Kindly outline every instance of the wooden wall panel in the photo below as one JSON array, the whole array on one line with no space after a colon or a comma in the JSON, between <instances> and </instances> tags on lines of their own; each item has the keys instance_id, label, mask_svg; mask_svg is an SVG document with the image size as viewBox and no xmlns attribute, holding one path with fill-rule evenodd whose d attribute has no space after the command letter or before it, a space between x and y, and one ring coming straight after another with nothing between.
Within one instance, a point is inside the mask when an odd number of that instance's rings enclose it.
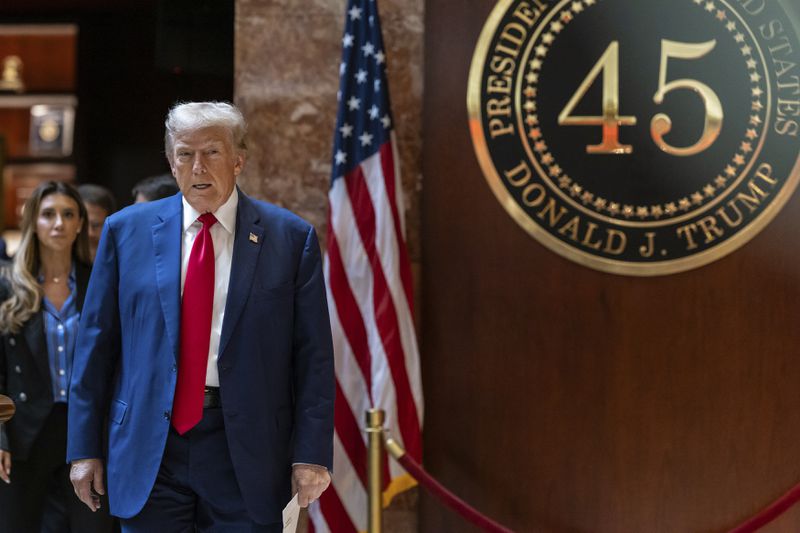
<instances>
[{"instance_id":1,"label":"wooden wall panel","mask_svg":"<svg viewBox=\"0 0 800 533\"><path fill-rule=\"evenodd\" d=\"M4 34L0 27L0 62L7 56L14 55L19 56L23 62L22 78L25 84L25 91L29 93L45 92L54 93L73 93L76 88L76 37L75 33L49 35L40 33L24 34Z\"/></svg>"},{"instance_id":2,"label":"wooden wall panel","mask_svg":"<svg viewBox=\"0 0 800 533\"><path fill-rule=\"evenodd\" d=\"M425 460L430 472L479 509L519 532L724 532L800 481L800 326L800 197L796 194L768 227L743 248L708 266L685 273L653 278L622 277L593 271L561 258L534 241L506 214L486 184L474 156L467 125L466 86L473 46L494 3L487 0L438 0L427 3L423 175L422 359L426 399ZM428 496L421 497L420 523L422 532L475 531ZM800 510L795 510L764 531L791 532L800 530Z\"/></svg>"}]
</instances>

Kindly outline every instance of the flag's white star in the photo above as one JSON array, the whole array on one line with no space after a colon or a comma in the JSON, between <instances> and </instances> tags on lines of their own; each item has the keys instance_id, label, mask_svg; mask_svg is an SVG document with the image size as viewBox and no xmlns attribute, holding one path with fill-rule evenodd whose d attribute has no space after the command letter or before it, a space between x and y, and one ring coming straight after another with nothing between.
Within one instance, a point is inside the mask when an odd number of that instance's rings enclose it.
<instances>
[{"instance_id":1,"label":"flag's white star","mask_svg":"<svg viewBox=\"0 0 800 533\"><path fill-rule=\"evenodd\" d=\"M353 126L348 124L349 123L344 123L339 129L344 139L352 136Z\"/></svg>"},{"instance_id":2,"label":"flag's white star","mask_svg":"<svg viewBox=\"0 0 800 533\"><path fill-rule=\"evenodd\" d=\"M359 70L355 76L356 79L359 84L364 83L366 82L367 78L367 73L365 70L361 69L362 70Z\"/></svg>"},{"instance_id":3,"label":"flag's white star","mask_svg":"<svg viewBox=\"0 0 800 533\"><path fill-rule=\"evenodd\" d=\"M361 47L363 54L368 57L374 53L375 49L373 44L369 42L368 42Z\"/></svg>"},{"instance_id":4,"label":"flag's white star","mask_svg":"<svg viewBox=\"0 0 800 533\"><path fill-rule=\"evenodd\" d=\"M354 37L352 34L346 33L345 34L342 40L343 46L343 47L347 48L352 46L354 41Z\"/></svg>"},{"instance_id":5,"label":"flag's white star","mask_svg":"<svg viewBox=\"0 0 800 533\"><path fill-rule=\"evenodd\" d=\"M385 129L388 129L391 125L391 120L388 114L385 114L381 119L382 124Z\"/></svg>"},{"instance_id":6,"label":"flag's white star","mask_svg":"<svg viewBox=\"0 0 800 533\"><path fill-rule=\"evenodd\" d=\"M374 90L375 92L379 92L381 83L380 79L375 79L374 82Z\"/></svg>"},{"instance_id":7,"label":"flag's white star","mask_svg":"<svg viewBox=\"0 0 800 533\"><path fill-rule=\"evenodd\" d=\"M374 16L370 15L370 16L368 20L369 25L372 26L374 23Z\"/></svg>"},{"instance_id":8,"label":"flag's white star","mask_svg":"<svg viewBox=\"0 0 800 533\"><path fill-rule=\"evenodd\" d=\"M385 59L385 55L382 51L378 51L375 55L376 62L380 65L380 64L384 63Z\"/></svg>"},{"instance_id":9,"label":"flag's white star","mask_svg":"<svg viewBox=\"0 0 800 533\"><path fill-rule=\"evenodd\" d=\"M335 154L335 160L337 165L340 165L346 162L347 157L346 153L340 150Z\"/></svg>"},{"instance_id":10,"label":"flag's white star","mask_svg":"<svg viewBox=\"0 0 800 533\"><path fill-rule=\"evenodd\" d=\"M341 100L341 98L342 94L340 89L338 92L337 90L337 102L340 102Z\"/></svg>"},{"instance_id":11,"label":"flag's white star","mask_svg":"<svg viewBox=\"0 0 800 533\"><path fill-rule=\"evenodd\" d=\"M370 108L369 113L369 115L371 119L377 119L379 115L379 108L375 105L374 105Z\"/></svg>"},{"instance_id":12,"label":"flag's white star","mask_svg":"<svg viewBox=\"0 0 800 533\"><path fill-rule=\"evenodd\" d=\"M354 5L349 11L349 15L351 20L361 19L362 10Z\"/></svg>"},{"instance_id":13,"label":"flag's white star","mask_svg":"<svg viewBox=\"0 0 800 533\"><path fill-rule=\"evenodd\" d=\"M351 111L360 109L360 99L357 98L353 96L348 100L347 104L349 108Z\"/></svg>"},{"instance_id":14,"label":"flag's white star","mask_svg":"<svg viewBox=\"0 0 800 533\"><path fill-rule=\"evenodd\" d=\"M366 132L359 137L362 146L366 146L371 144L373 136Z\"/></svg>"},{"instance_id":15,"label":"flag's white star","mask_svg":"<svg viewBox=\"0 0 800 533\"><path fill-rule=\"evenodd\" d=\"M340 75L344 74L346 70L347 67L347 63L345 62L341 62L340 65Z\"/></svg>"}]
</instances>

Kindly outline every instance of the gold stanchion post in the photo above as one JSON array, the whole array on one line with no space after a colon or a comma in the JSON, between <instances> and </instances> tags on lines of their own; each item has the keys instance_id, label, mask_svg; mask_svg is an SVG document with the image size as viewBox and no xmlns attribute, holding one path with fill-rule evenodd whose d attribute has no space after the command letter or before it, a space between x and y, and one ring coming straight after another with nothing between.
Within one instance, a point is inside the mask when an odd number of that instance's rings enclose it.
<instances>
[{"instance_id":1,"label":"gold stanchion post","mask_svg":"<svg viewBox=\"0 0 800 533\"><path fill-rule=\"evenodd\" d=\"M385 412L380 409L369 409L366 414L368 442L368 533L382 533L382 476L383 426L385 419Z\"/></svg>"}]
</instances>

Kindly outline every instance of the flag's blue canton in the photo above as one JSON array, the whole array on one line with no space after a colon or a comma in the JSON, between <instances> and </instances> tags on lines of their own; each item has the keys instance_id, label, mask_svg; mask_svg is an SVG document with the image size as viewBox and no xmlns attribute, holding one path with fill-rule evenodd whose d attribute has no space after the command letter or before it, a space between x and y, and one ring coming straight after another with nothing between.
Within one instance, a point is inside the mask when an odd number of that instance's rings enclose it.
<instances>
[{"instance_id":1,"label":"flag's blue canton","mask_svg":"<svg viewBox=\"0 0 800 533\"><path fill-rule=\"evenodd\" d=\"M343 51L340 73L339 105L334 146L332 180L342 176L357 166L365 159L376 153L381 145L388 140L393 123L391 115L385 69L386 61L378 15L377 2L373 0L349 0L343 39Z\"/></svg>"}]
</instances>

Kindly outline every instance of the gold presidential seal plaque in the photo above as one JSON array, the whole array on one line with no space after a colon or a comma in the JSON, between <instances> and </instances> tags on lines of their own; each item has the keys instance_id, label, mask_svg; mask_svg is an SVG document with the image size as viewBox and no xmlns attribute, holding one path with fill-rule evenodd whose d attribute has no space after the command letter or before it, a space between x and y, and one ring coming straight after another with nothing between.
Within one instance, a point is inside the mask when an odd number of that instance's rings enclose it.
<instances>
[{"instance_id":1,"label":"gold presidential seal plaque","mask_svg":"<svg viewBox=\"0 0 800 533\"><path fill-rule=\"evenodd\" d=\"M709 263L742 246L776 216L796 187L800 172L800 59L796 0L500 0L487 20L473 58L467 92L471 134L481 168L496 197L519 225L548 248L578 263L607 272L634 275L657 275L679 272Z\"/></svg>"}]
</instances>

